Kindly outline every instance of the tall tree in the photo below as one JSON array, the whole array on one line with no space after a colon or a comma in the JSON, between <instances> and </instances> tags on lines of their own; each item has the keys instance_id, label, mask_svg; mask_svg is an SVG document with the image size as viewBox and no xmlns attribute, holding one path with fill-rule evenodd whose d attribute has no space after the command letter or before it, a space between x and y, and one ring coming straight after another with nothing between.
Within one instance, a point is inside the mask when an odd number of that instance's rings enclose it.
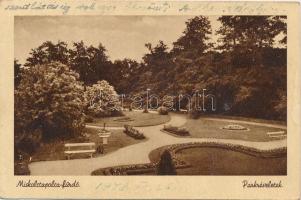
<instances>
[{"instance_id":1,"label":"tall tree","mask_svg":"<svg viewBox=\"0 0 301 200\"><path fill-rule=\"evenodd\" d=\"M59 62L63 64L68 64L69 62L68 50L67 45L65 42L59 41L55 44L54 44L50 41L46 41L36 49L32 49L30 53L30 57L29 58L28 57L24 66L29 66L29 67L37 65L47 64L53 62Z\"/></svg>"},{"instance_id":2,"label":"tall tree","mask_svg":"<svg viewBox=\"0 0 301 200\"><path fill-rule=\"evenodd\" d=\"M120 94L127 94L131 92L134 87L138 84L140 65L139 63L134 60L125 58L127 59L120 60L116 60L112 65L110 70L111 72L110 76L111 76L110 80L115 87L117 92Z\"/></svg>"},{"instance_id":3,"label":"tall tree","mask_svg":"<svg viewBox=\"0 0 301 200\"><path fill-rule=\"evenodd\" d=\"M99 44L98 48L96 48L92 46L87 47L84 43L83 41L74 43L73 44L74 48L69 50L70 56L70 64L73 69L80 74L80 80L84 82L86 84L90 85L97 82L99 80L105 79L109 79L109 73L108 73L110 62L109 63L108 58L105 54L106 50L102 44Z\"/></svg>"},{"instance_id":4,"label":"tall tree","mask_svg":"<svg viewBox=\"0 0 301 200\"><path fill-rule=\"evenodd\" d=\"M263 57L262 57L264 48L269 48L273 47L275 41L275 37L281 33L286 34L285 28L286 29L283 17L261 16L223 16L217 19L223 24L217 32L220 36L219 42L221 43L218 48L222 50L228 51L232 51L232 57L233 62L237 65L262 65ZM284 36L283 42L286 40Z\"/></svg>"},{"instance_id":5,"label":"tall tree","mask_svg":"<svg viewBox=\"0 0 301 200\"><path fill-rule=\"evenodd\" d=\"M171 69L172 65L172 61L170 52L168 52L168 48L166 44L165 45L163 41L159 41L159 43L154 47L149 43L148 42L145 46L148 48L149 52L143 56L143 65L145 70L145 74L143 80L141 80L145 87L140 89L144 90L147 88L153 89L151 90L158 95L163 95L163 94L166 90L169 83L172 82L173 77L167 76L166 75Z\"/></svg>"},{"instance_id":6,"label":"tall tree","mask_svg":"<svg viewBox=\"0 0 301 200\"><path fill-rule=\"evenodd\" d=\"M85 45L83 41L79 42L77 42L73 43L73 49L71 49L69 50L70 58L70 62L71 68L77 72L80 76L80 80L84 82L84 83L88 83L89 81L89 77L92 73L94 76L95 72L90 69L89 66L89 56L87 50L88 47Z\"/></svg>"},{"instance_id":7,"label":"tall tree","mask_svg":"<svg viewBox=\"0 0 301 200\"><path fill-rule=\"evenodd\" d=\"M212 32L211 30L211 26L210 22L208 18L203 16L196 16L186 22L186 28L183 33L184 35L179 38L174 44L174 46L173 51L176 52L189 51L193 57L199 56L211 47L212 47L212 44L208 42L209 36Z\"/></svg>"},{"instance_id":8,"label":"tall tree","mask_svg":"<svg viewBox=\"0 0 301 200\"><path fill-rule=\"evenodd\" d=\"M16 89L19 84L21 80L21 67L22 65L18 63L18 60L16 59L14 59L14 86Z\"/></svg>"}]
</instances>

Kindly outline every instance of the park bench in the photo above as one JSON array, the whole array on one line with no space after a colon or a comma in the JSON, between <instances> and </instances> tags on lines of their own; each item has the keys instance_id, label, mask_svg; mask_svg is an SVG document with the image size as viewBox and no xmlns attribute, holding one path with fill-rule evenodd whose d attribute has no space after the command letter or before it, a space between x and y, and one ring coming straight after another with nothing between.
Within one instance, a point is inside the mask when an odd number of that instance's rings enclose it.
<instances>
[{"instance_id":1,"label":"park bench","mask_svg":"<svg viewBox=\"0 0 301 200\"><path fill-rule=\"evenodd\" d=\"M67 156L68 160L70 159L70 155L73 154L84 154L89 153L92 159L93 152L94 154L95 152L95 143L66 143L65 146L68 149L64 151Z\"/></svg>"},{"instance_id":2,"label":"park bench","mask_svg":"<svg viewBox=\"0 0 301 200\"><path fill-rule=\"evenodd\" d=\"M271 137L286 137L285 131L276 131L272 132L267 132L268 136Z\"/></svg>"}]
</instances>

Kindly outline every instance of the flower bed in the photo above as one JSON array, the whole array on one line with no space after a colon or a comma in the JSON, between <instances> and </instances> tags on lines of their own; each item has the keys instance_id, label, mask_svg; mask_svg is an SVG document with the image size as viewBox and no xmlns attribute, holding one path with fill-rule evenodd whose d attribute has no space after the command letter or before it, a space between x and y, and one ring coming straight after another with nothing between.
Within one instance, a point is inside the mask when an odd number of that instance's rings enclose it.
<instances>
[{"instance_id":1,"label":"flower bed","mask_svg":"<svg viewBox=\"0 0 301 200\"><path fill-rule=\"evenodd\" d=\"M177 135L182 136L186 136L190 135L188 130L184 127L177 127L169 125L164 125L164 126L163 130Z\"/></svg>"},{"instance_id":2,"label":"flower bed","mask_svg":"<svg viewBox=\"0 0 301 200\"><path fill-rule=\"evenodd\" d=\"M249 130L249 129L243 126L235 124L231 124L233 125L227 125L223 127L222 128L222 129L229 130L242 130L240 131L244 130L245 131Z\"/></svg>"},{"instance_id":3,"label":"flower bed","mask_svg":"<svg viewBox=\"0 0 301 200\"><path fill-rule=\"evenodd\" d=\"M125 131L124 129L124 133L131 137L135 139L145 139L145 136L137 130L132 127L133 126L128 125L124 125Z\"/></svg>"},{"instance_id":4,"label":"flower bed","mask_svg":"<svg viewBox=\"0 0 301 200\"><path fill-rule=\"evenodd\" d=\"M92 171L92 175L97 175L100 173L104 174L105 175L136 175L143 174L149 172L154 172L156 169L156 164L152 163L148 163L146 164L128 165L121 166L111 167L106 168L97 170L93 172Z\"/></svg>"},{"instance_id":5,"label":"flower bed","mask_svg":"<svg viewBox=\"0 0 301 200\"><path fill-rule=\"evenodd\" d=\"M271 158L283 156L287 152L287 148L286 147L276 148L278 149L260 150L252 147L248 147L241 145L231 144L227 143L209 142L196 142L194 143L189 143L175 144L168 147L168 148L175 156L177 152L178 152L182 150L190 148L207 147L213 147L227 149L229 150L241 152L247 154L258 157Z\"/></svg>"}]
</instances>

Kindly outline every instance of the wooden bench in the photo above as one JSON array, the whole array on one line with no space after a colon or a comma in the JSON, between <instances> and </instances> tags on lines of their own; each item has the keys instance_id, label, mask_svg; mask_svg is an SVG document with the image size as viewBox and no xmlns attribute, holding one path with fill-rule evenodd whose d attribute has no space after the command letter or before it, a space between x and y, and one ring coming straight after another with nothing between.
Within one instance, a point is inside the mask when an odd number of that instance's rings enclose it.
<instances>
[{"instance_id":1,"label":"wooden bench","mask_svg":"<svg viewBox=\"0 0 301 200\"><path fill-rule=\"evenodd\" d=\"M271 137L286 137L285 131L276 131L272 132L267 132L268 136Z\"/></svg>"},{"instance_id":2,"label":"wooden bench","mask_svg":"<svg viewBox=\"0 0 301 200\"><path fill-rule=\"evenodd\" d=\"M95 151L96 151L94 147L95 147L95 143L66 143L64 146L68 149L64 151L67 156L67 157L69 161L70 157L71 154L88 153L90 154L91 158L93 157L93 153L95 153ZM77 147L76 149L71 149L74 148ZM82 147L80 150L79 147Z\"/></svg>"}]
</instances>

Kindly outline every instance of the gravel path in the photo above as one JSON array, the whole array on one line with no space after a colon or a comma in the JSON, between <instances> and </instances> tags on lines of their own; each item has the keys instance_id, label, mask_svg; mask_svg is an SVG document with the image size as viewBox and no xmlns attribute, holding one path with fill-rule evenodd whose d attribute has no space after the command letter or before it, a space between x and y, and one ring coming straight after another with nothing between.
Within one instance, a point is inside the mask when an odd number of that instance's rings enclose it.
<instances>
[{"instance_id":1,"label":"gravel path","mask_svg":"<svg viewBox=\"0 0 301 200\"><path fill-rule=\"evenodd\" d=\"M163 125L155 125L157 126L140 127L136 127L149 139L144 142L128 146L117 150L117 151L101 156L95 158L85 159L64 160L33 162L29 166L32 175L90 175L92 171L101 168L120 165L137 164L148 163L149 159L148 154L155 149L167 145L191 142L208 142L208 141L224 143L238 144L263 150L285 147L287 142L286 139L266 142L254 142L237 140L225 139L203 138L182 138L171 136L160 131L163 127ZM186 119L185 115L177 114L171 114L171 121L167 123L176 126L181 126L186 123Z\"/></svg>"}]
</instances>

